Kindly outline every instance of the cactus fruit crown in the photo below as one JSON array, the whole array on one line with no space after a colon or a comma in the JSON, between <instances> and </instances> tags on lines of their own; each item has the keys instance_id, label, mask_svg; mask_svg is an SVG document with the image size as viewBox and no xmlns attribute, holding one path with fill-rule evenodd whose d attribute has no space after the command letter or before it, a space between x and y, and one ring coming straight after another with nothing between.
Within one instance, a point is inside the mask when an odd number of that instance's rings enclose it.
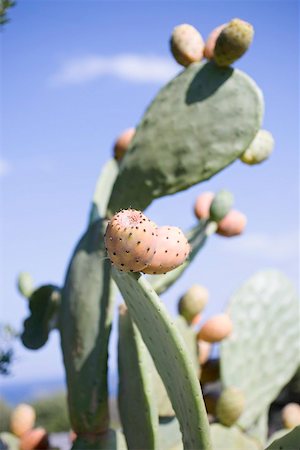
<instances>
[{"instance_id":1,"label":"cactus fruit crown","mask_svg":"<svg viewBox=\"0 0 300 450\"><path fill-rule=\"evenodd\" d=\"M105 245L111 262L120 270L126 272L142 272L150 274L154 274L165 273L181 265L187 257L190 251L190 247L187 240L182 232L179 228L169 226L159 227L141 212L133 209L123 209L113 216L107 226L105 237Z\"/></svg>"}]
</instances>

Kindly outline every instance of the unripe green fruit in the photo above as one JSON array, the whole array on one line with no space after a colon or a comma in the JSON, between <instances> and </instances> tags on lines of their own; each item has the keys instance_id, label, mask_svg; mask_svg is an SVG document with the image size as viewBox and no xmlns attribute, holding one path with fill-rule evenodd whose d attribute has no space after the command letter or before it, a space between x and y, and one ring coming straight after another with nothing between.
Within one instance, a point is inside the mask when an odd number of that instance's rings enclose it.
<instances>
[{"instance_id":1,"label":"unripe green fruit","mask_svg":"<svg viewBox=\"0 0 300 450\"><path fill-rule=\"evenodd\" d=\"M18 277L17 282L17 286L19 291L25 298L29 298L33 292L34 288L34 285L33 280L30 274L26 272L21 272Z\"/></svg>"},{"instance_id":2,"label":"unripe green fruit","mask_svg":"<svg viewBox=\"0 0 300 450\"><path fill-rule=\"evenodd\" d=\"M114 158L118 161L120 161L124 156L135 134L135 128L130 128L123 131L123 132L117 139L115 143L113 151L114 153Z\"/></svg>"},{"instance_id":3,"label":"unripe green fruit","mask_svg":"<svg viewBox=\"0 0 300 450\"><path fill-rule=\"evenodd\" d=\"M234 19L226 25L219 35L216 41L214 52L214 60L217 65L224 67L228 66L238 59L246 52L250 45L253 39L254 31L252 25L240 19Z\"/></svg>"},{"instance_id":4,"label":"unripe green fruit","mask_svg":"<svg viewBox=\"0 0 300 450\"><path fill-rule=\"evenodd\" d=\"M13 434L20 437L28 431L32 429L34 426L36 418L36 414L34 409L31 405L25 404L19 404L13 411L11 415L10 422L10 428Z\"/></svg>"},{"instance_id":5,"label":"unripe green fruit","mask_svg":"<svg viewBox=\"0 0 300 450\"><path fill-rule=\"evenodd\" d=\"M191 25L187 24L182 24L175 27L172 33L170 44L171 50L174 57L177 62L185 67L191 64L191 63L200 61L203 57L204 46L204 42L202 37L198 31Z\"/></svg>"},{"instance_id":6,"label":"unripe green fruit","mask_svg":"<svg viewBox=\"0 0 300 450\"><path fill-rule=\"evenodd\" d=\"M283 408L282 413L282 418L283 424L285 428L292 429L295 427L300 425L300 405L296 403L289 403Z\"/></svg>"},{"instance_id":7,"label":"unripe green fruit","mask_svg":"<svg viewBox=\"0 0 300 450\"><path fill-rule=\"evenodd\" d=\"M261 163L269 157L273 151L274 147L274 139L271 133L266 130L261 129L263 130L259 130L253 141L252 141L250 145L242 155L240 158L241 161L249 165L253 165Z\"/></svg>"},{"instance_id":8,"label":"unripe green fruit","mask_svg":"<svg viewBox=\"0 0 300 450\"><path fill-rule=\"evenodd\" d=\"M179 314L183 316L190 325L193 320L198 314L202 312L208 301L209 294L207 289L200 285L193 285L180 299L178 304L178 308Z\"/></svg>"},{"instance_id":9,"label":"unripe green fruit","mask_svg":"<svg viewBox=\"0 0 300 450\"><path fill-rule=\"evenodd\" d=\"M220 422L224 425L230 427L236 422L243 412L245 408L245 398L244 394L240 389L233 387L227 387L221 394L216 406L216 414Z\"/></svg>"},{"instance_id":10,"label":"unripe green fruit","mask_svg":"<svg viewBox=\"0 0 300 450\"><path fill-rule=\"evenodd\" d=\"M233 196L230 192L225 190L221 190L214 197L210 207L210 219L213 221L218 222L220 221L228 214L232 207L234 201L234 197Z\"/></svg>"}]
</instances>

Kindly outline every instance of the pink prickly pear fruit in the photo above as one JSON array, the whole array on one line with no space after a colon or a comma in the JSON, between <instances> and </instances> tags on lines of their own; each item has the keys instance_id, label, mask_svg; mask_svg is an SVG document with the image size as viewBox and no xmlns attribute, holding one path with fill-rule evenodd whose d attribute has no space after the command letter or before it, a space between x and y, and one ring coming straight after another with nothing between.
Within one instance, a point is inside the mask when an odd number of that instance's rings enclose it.
<instances>
[{"instance_id":1,"label":"pink prickly pear fruit","mask_svg":"<svg viewBox=\"0 0 300 450\"><path fill-rule=\"evenodd\" d=\"M49 449L49 442L48 435L45 429L43 428L37 428L30 430L24 434L21 438L20 443L20 450L45 450Z\"/></svg>"},{"instance_id":2,"label":"pink prickly pear fruit","mask_svg":"<svg viewBox=\"0 0 300 450\"><path fill-rule=\"evenodd\" d=\"M190 252L190 246L183 232L178 227L164 226L157 229L157 237L156 250L150 264L142 270L144 273L151 274L162 274L170 271L181 265L187 258Z\"/></svg>"},{"instance_id":3,"label":"pink prickly pear fruit","mask_svg":"<svg viewBox=\"0 0 300 450\"><path fill-rule=\"evenodd\" d=\"M285 428L292 429L300 425L300 405L296 403L288 403L283 409L281 414L282 416L282 421Z\"/></svg>"},{"instance_id":4,"label":"pink prickly pear fruit","mask_svg":"<svg viewBox=\"0 0 300 450\"><path fill-rule=\"evenodd\" d=\"M229 427L234 425L243 412L245 408L245 397L243 392L239 389L235 387L229 387L224 389L217 403L216 408L216 414L221 424Z\"/></svg>"},{"instance_id":5,"label":"pink prickly pear fruit","mask_svg":"<svg viewBox=\"0 0 300 450\"><path fill-rule=\"evenodd\" d=\"M171 36L170 43L171 51L176 61L183 66L187 66L194 62L200 61L203 57L204 46L204 42L202 37L200 33L191 25L187 24L181 24L174 28Z\"/></svg>"},{"instance_id":6,"label":"pink prickly pear fruit","mask_svg":"<svg viewBox=\"0 0 300 450\"><path fill-rule=\"evenodd\" d=\"M208 301L209 293L207 289L203 286L199 285L193 285L180 299L178 305L178 310L179 314L183 316L189 324L193 324L192 323L197 316L198 317L205 307Z\"/></svg>"},{"instance_id":7,"label":"pink prickly pear fruit","mask_svg":"<svg viewBox=\"0 0 300 450\"><path fill-rule=\"evenodd\" d=\"M120 161L124 156L135 134L135 128L130 128L123 131L123 132L117 139L115 143L113 151L114 153L114 158L118 161Z\"/></svg>"},{"instance_id":8,"label":"pink prickly pear fruit","mask_svg":"<svg viewBox=\"0 0 300 450\"><path fill-rule=\"evenodd\" d=\"M10 422L10 428L12 433L18 437L20 437L27 432L33 428L35 423L36 418L36 414L34 409L31 405L25 404L19 404L13 411L11 415Z\"/></svg>"},{"instance_id":9,"label":"pink prickly pear fruit","mask_svg":"<svg viewBox=\"0 0 300 450\"><path fill-rule=\"evenodd\" d=\"M208 360L210 355L212 346L211 343L202 340L198 340L199 359L199 361L200 365L204 365Z\"/></svg>"},{"instance_id":10,"label":"pink prickly pear fruit","mask_svg":"<svg viewBox=\"0 0 300 450\"><path fill-rule=\"evenodd\" d=\"M199 220L204 219L209 219L210 213L210 207L213 200L215 194L212 192L204 192L197 197L194 208L194 213L195 215Z\"/></svg>"},{"instance_id":11,"label":"pink prickly pear fruit","mask_svg":"<svg viewBox=\"0 0 300 450\"><path fill-rule=\"evenodd\" d=\"M240 19L236 18L231 21L223 28L216 41L214 51L214 60L217 65L224 67L229 66L243 55L249 47L253 39L254 31L252 25Z\"/></svg>"},{"instance_id":12,"label":"pink prickly pear fruit","mask_svg":"<svg viewBox=\"0 0 300 450\"><path fill-rule=\"evenodd\" d=\"M126 272L138 272L147 267L155 254L157 237L157 226L152 222L140 211L132 209L127 209L119 212L112 217L107 226L105 237L105 245L111 262L120 270Z\"/></svg>"},{"instance_id":13,"label":"pink prickly pear fruit","mask_svg":"<svg viewBox=\"0 0 300 450\"><path fill-rule=\"evenodd\" d=\"M211 343L219 342L226 338L231 334L233 326L230 318L227 313L223 313L215 316L205 322L201 328L197 335L197 339L205 341Z\"/></svg>"},{"instance_id":14,"label":"pink prickly pear fruit","mask_svg":"<svg viewBox=\"0 0 300 450\"><path fill-rule=\"evenodd\" d=\"M217 234L227 237L231 237L239 235L243 232L246 226L247 222L247 217L242 213L236 210L232 210L218 223Z\"/></svg>"},{"instance_id":15,"label":"pink prickly pear fruit","mask_svg":"<svg viewBox=\"0 0 300 450\"><path fill-rule=\"evenodd\" d=\"M214 29L210 34L205 44L204 53L204 57L208 59L213 59L214 55L214 50L217 38L218 38L221 32L225 27L228 24L222 24Z\"/></svg>"}]
</instances>

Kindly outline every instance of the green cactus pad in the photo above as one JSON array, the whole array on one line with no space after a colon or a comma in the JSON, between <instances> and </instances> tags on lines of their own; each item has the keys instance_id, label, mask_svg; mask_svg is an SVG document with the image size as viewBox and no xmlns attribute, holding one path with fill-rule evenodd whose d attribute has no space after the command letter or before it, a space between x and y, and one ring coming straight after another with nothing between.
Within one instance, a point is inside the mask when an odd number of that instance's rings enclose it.
<instances>
[{"instance_id":1,"label":"green cactus pad","mask_svg":"<svg viewBox=\"0 0 300 450\"><path fill-rule=\"evenodd\" d=\"M209 428L204 404L198 379L184 342L169 316L165 307L151 286L144 277L139 274L124 273L114 269L112 271L113 277L117 284L126 303L132 318L136 324L149 351L155 363L157 369L165 385L180 424L185 450L198 448L204 450L211 449L209 435Z\"/></svg>"},{"instance_id":2,"label":"green cactus pad","mask_svg":"<svg viewBox=\"0 0 300 450\"><path fill-rule=\"evenodd\" d=\"M266 449L267 450L299 450L300 448L300 426L298 426L288 433L272 442Z\"/></svg>"},{"instance_id":3,"label":"green cactus pad","mask_svg":"<svg viewBox=\"0 0 300 450\"><path fill-rule=\"evenodd\" d=\"M41 348L47 342L50 331L57 326L57 319L61 298L60 288L53 285L46 285L39 288L33 292L29 299L30 316L24 321L24 329L21 336L22 343L29 349L35 350Z\"/></svg>"},{"instance_id":4,"label":"green cactus pad","mask_svg":"<svg viewBox=\"0 0 300 450\"><path fill-rule=\"evenodd\" d=\"M119 315L119 332L118 355L119 383L119 406L120 416L128 448L134 450L142 450L157 449L158 417L152 389L151 376L149 370L150 356L138 330L131 320L128 311L122 310Z\"/></svg>"},{"instance_id":5,"label":"green cactus pad","mask_svg":"<svg viewBox=\"0 0 300 450\"><path fill-rule=\"evenodd\" d=\"M191 328L183 317L177 316L174 321L177 329L185 342L187 351L190 357L194 367L194 369L198 376L200 369L198 359L198 347L197 342L196 333L193 328ZM171 417L175 415L174 411L165 386L161 378L158 373L154 364L153 363L152 373L154 393L157 400L158 412L160 417Z\"/></svg>"},{"instance_id":6,"label":"green cactus pad","mask_svg":"<svg viewBox=\"0 0 300 450\"><path fill-rule=\"evenodd\" d=\"M234 426L229 428L220 424L212 424L210 427L212 441L212 445L214 450L259 450L260 448L258 444L252 439L242 432L239 428Z\"/></svg>"},{"instance_id":7,"label":"green cactus pad","mask_svg":"<svg viewBox=\"0 0 300 450\"><path fill-rule=\"evenodd\" d=\"M97 181L95 191L93 196L89 219L90 224L99 219L100 218L105 218L108 203L111 193L113 185L118 174L119 169L119 165L115 159L110 159L105 165L101 172Z\"/></svg>"},{"instance_id":8,"label":"green cactus pad","mask_svg":"<svg viewBox=\"0 0 300 450\"><path fill-rule=\"evenodd\" d=\"M160 422L159 429L159 450L183 450L183 446L181 436L180 427L177 419L174 416L173 418L164 420Z\"/></svg>"},{"instance_id":9,"label":"green cactus pad","mask_svg":"<svg viewBox=\"0 0 300 450\"><path fill-rule=\"evenodd\" d=\"M192 64L160 91L146 112L137 130L127 154L120 166L120 172L113 189L108 209L113 213L122 208L132 207L143 210L156 198L183 190L195 184L208 179L236 160L250 144L261 126L263 110L262 94L252 79L242 72L231 68L221 68L210 62Z\"/></svg>"},{"instance_id":10,"label":"green cactus pad","mask_svg":"<svg viewBox=\"0 0 300 450\"><path fill-rule=\"evenodd\" d=\"M94 449L101 450L127 450L127 448L124 436L122 432L118 430L109 429L104 433L100 435L95 435L79 436L74 443L71 450L96 450Z\"/></svg>"},{"instance_id":11,"label":"green cactus pad","mask_svg":"<svg viewBox=\"0 0 300 450\"><path fill-rule=\"evenodd\" d=\"M236 386L244 392L246 402L245 411L238 420L238 424L243 428L249 428L257 420L260 415L277 396L285 384L289 381L299 365L299 332L299 302L294 288L289 280L281 273L275 270L267 270L256 274L241 287L230 300L228 312L233 322L233 332L230 337L221 343L221 378L225 387Z\"/></svg>"},{"instance_id":12,"label":"green cactus pad","mask_svg":"<svg viewBox=\"0 0 300 450\"><path fill-rule=\"evenodd\" d=\"M111 263L106 257L103 236L106 225L99 220L90 226L78 244L73 256L68 270L62 295L60 322L61 340L68 387L68 401L71 423L73 430L78 433L99 433L107 431L109 419L108 408L107 364L108 354L108 344L111 327L112 315L112 292L110 279Z\"/></svg>"}]
</instances>

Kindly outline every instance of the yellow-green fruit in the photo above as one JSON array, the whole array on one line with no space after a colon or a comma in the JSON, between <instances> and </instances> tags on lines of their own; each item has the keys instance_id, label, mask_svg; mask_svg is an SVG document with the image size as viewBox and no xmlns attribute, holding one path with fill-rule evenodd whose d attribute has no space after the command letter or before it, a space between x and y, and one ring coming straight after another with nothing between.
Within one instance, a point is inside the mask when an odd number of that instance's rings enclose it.
<instances>
[{"instance_id":1,"label":"yellow-green fruit","mask_svg":"<svg viewBox=\"0 0 300 450\"><path fill-rule=\"evenodd\" d=\"M216 414L220 423L226 426L230 427L236 422L243 412L245 407L245 397L243 393L240 389L233 387L227 387L221 394L216 406Z\"/></svg>"},{"instance_id":2,"label":"yellow-green fruit","mask_svg":"<svg viewBox=\"0 0 300 450\"><path fill-rule=\"evenodd\" d=\"M170 45L172 53L176 61L180 64L186 67L192 63L200 61L203 57L204 46L204 42L202 37L198 31L192 25L186 24L182 24L174 28L171 36Z\"/></svg>"},{"instance_id":3,"label":"yellow-green fruit","mask_svg":"<svg viewBox=\"0 0 300 450\"><path fill-rule=\"evenodd\" d=\"M179 299L178 309L179 313L184 317L189 324L191 324L197 315L202 312L208 301L209 293L207 289L203 286L199 285L194 285Z\"/></svg>"},{"instance_id":4,"label":"yellow-green fruit","mask_svg":"<svg viewBox=\"0 0 300 450\"><path fill-rule=\"evenodd\" d=\"M292 429L295 427L300 425L300 405L296 403L289 403L283 408L282 413L282 418L283 424L285 428Z\"/></svg>"},{"instance_id":5,"label":"yellow-green fruit","mask_svg":"<svg viewBox=\"0 0 300 450\"><path fill-rule=\"evenodd\" d=\"M30 274L26 272L21 272L18 277L17 282L18 289L19 291L24 297L29 298L33 292L34 289L34 285L33 280Z\"/></svg>"},{"instance_id":6,"label":"yellow-green fruit","mask_svg":"<svg viewBox=\"0 0 300 450\"><path fill-rule=\"evenodd\" d=\"M246 52L250 45L253 39L254 34L254 30L252 25L240 19L232 19L223 29L219 35L216 41L214 52L214 60L217 65L225 67L230 65L239 58Z\"/></svg>"},{"instance_id":7,"label":"yellow-green fruit","mask_svg":"<svg viewBox=\"0 0 300 450\"><path fill-rule=\"evenodd\" d=\"M33 407L27 404L19 404L13 411L11 415L10 424L10 428L13 434L20 437L34 427L36 416L35 409L34 411Z\"/></svg>"},{"instance_id":8,"label":"yellow-green fruit","mask_svg":"<svg viewBox=\"0 0 300 450\"><path fill-rule=\"evenodd\" d=\"M232 322L228 314L220 314L213 317L205 322L201 328L197 335L197 339L212 343L219 342L221 341L230 335L232 331Z\"/></svg>"},{"instance_id":9,"label":"yellow-green fruit","mask_svg":"<svg viewBox=\"0 0 300 450\"><path fill-rule=\"evenodd\" d=\"M252 141L250 145L245 151L240 158L241 161L249 165L253 165L261 163L269 157L273 151L274 147L274 139L271 133L266 130L262 129L263 130L259 130L253 141Z\"/></svg>"}]
</instances>

